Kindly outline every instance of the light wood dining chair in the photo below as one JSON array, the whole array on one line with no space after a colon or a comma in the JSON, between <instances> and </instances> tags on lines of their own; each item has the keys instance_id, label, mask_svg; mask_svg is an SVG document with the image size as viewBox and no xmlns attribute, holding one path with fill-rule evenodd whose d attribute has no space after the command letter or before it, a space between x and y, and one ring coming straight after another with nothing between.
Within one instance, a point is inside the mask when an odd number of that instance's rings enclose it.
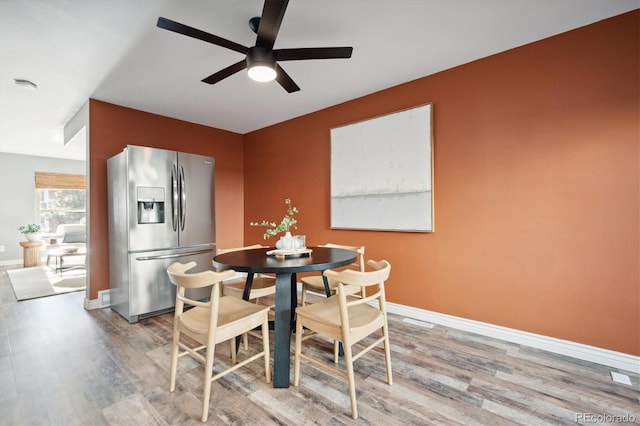
<instances>
[{"instance_id":1,"label":"light wood dining chair","mask_svg":"<svg viewBox=\"0 0 640 426\"><path fill-rule=\"evenodd\" d=\"M202 414L201 420L207 422L212 382L229 373L259 358L264 358L266 383L270 383L271 379L268 328L268 307L258 305L232 296L220 296L219 284L234 275L236 271L230 270L222 272L206 271L188 274L187 271L195 267L195 261L186 264L174 263L168 267L167 272L172 283L177 286L171 361L170 386L171 393L175 391L178 358L188 355L204 364L204 384ZM262 351L255 354L237 363L235 338L259 326L262 328ZM229 340L233 365L213 375L213 366L215 345ZM185 289L201 288L211 286L211 296L208 302L190 299L185 296ZM182 338L182 334L192 339L200 345L192 346ZM185 311L185 305L194 307ZM204 355L200 352L204 350Z\"/></svg>"},{"instance_id":2,"label":"light wood dining chair","mask_svg":"<svg viewBox=\"0 0 640 426\"><path fill-rule=\"evenodd\" d=\"M320 293L326 296L324 281L322 275L314 275L310 276L304 277L301 280L301 306L305 306L307 303L307 293L310 292ZM343 245L331 243L323 244L318 247L326 247L344 249L354 251L357 253L357 259L358 260L344 268L363 272L365 268L364 254L365 248L364 246L355 246ZM337 286L337 282L331 278L328 278L328 282L331 294L335 294Z\"/></svg>"},{"instance_id":3,"label":"light wood dining chair","mask_svg":"<svg viewBox=\"0 0 640 426\"><path fill-rule=\"evenodd\" d=\"M251 288L248 299L256 303L260 303L260 299L267 296L275 295L276 287L276 280L274 276L263 274L255 274L251 283ZM242 298L248 278L240 278L234 277L223 282L221 287L222 295L227 295L235 297ZM269 248L258 244L248 246L232 248L223 248L217 249L216 253L221 254L229 252L262 248ZM243 336L243 346L246 351L248 348L248 334L259 337L255 332L249 332ZM273 311L275 301L267 305Z\"/></svg>"},{"instance_id":4,"label":"light wood dining chair","mask_svg":"<svg viewBox=\"0 0 640 426\"><path fill-rule=\"evenodd\" d=\"M387 383L392 385L392 375L384 284L389 276L391 266L385 259L379 262L370 260L368 263L374 270L363 272L348 270L339 271L328 270L323 273L337 282L337 294L320 302L296 308L296 331L294 365L294 386L298 386L300 377L300 360L304 359L328 371L348 380L353 420L358 418L353 362L372 349L379 348L380 342L385 356ZM346 372L308 355L302 353L302 341L317 334L343 343ZM352 293L360 291L360 287L367 287L369 295L362 297L354 297ZM367 345L354 354L352 346L358 343ZM375 333L373 342L362 340ZM307 333L303 339L303 328Z\"/></svg>"},{"instance_id":5,"label":"light wood dining chair","mask_svg":"<svg viewBox=\"0 0 640 426\"><path fill-rule=\"evenodd\" d=\"M253 300L257 303L259 303L259 299L266 296L274 295L276 290L275 283L275 277L263 274L256 274L253 278L251 286L251 290L249 296L249 300ZM240 279L235 278L224 281L222 287L222 294L242 298L244 289L246 284L246 279L244 278ZM266 248L268 247L257 244L249 246L232 248L223 248L217 249L217 254L221 254L236 251L262 248Z\"/></svg>"}]
</instances>

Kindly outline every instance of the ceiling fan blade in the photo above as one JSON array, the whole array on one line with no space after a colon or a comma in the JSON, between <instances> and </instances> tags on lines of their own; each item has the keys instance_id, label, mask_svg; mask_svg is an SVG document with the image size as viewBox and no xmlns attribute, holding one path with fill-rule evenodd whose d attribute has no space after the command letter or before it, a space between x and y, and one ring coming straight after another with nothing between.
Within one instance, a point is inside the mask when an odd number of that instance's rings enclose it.
<instances>
[{"instance_id":1,"label":"ceiling fan blade","mask_svg":"<svg viewBox=\"0 0 640 426\"><path fill-rule=\"evenodd\" d=\"M324 48L302 48L280 49L273 50L277 61L301 60L314 59L326 59L349 58L351 57L353 49L352 47L328 47Z\"/></svg>"},{"instance_id":2,"label":"ceiling fan blade","mask_svg":"<svg viewBox=\"0 0 640 426\"><path fill-rule=\"evenodd\" d=\"M295 92L300 90L300 88L282 68L276 63L276 73L277 71L276 81L289 93Z\"/></svg>"},{"instance_id":3,"label":"ceiling fan blade","mask_svg":"<svg viewBox=\"0 0 640 426\"><path fill-rule=\"evenodd\" d=\"M265 0L257 35L256 47L265 48L270 50L273 48L285 12L288 4L288 0Z\"/></svg>"},{"instance_id":4,"label":"ceiling fan blade","mask_svg":"<svg viewBox=\"0 0 640 426\"><path fill-rule=\"evenodd\" d=\"M246 60L244 59L240 61L213 74L209 76L201 81L210 84L214 84L246 68Z\"/></svg>"},{"instance_id":5,"label":"ceiling fan blade","mask_svg":"<svg viewBox=\"0 0 640 426\"><path fill-rule=\"evenodd\" d=\"M245 54L248 52L249 48L234 42L194 28L162 17L158 17L157 26L164 29L191 37L207 42Z\"/></svg>"}]
</instances>

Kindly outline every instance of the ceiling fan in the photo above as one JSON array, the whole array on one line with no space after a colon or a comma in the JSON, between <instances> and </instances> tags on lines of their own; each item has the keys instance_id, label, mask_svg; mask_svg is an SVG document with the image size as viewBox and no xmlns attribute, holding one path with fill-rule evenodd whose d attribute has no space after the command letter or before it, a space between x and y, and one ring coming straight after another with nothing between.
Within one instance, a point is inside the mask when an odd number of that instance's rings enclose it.
<instances>
[{"instance_id":1,"label":"ceiling fan","mask_svg":"<svg viewBox=\"0 0 640 426\"><path fill-rule=\"evenodd\" d=\"M202 81L209 84L214 84L246 68L250 77L258 81L270 81L274 79L289 93L300 91L299 87L277 62L281 61L323 59L351 58L353 47L292 48L288 49L273 49L278 32L289 0L265 0L261 17L250 18L249 25L251 30L257 34L255 46L247 47L226 39L171 20L160 16L157 22L158 27L230 49L246 55L245 59L240 61L206 77Z\"/></svg>"}]
</instances>

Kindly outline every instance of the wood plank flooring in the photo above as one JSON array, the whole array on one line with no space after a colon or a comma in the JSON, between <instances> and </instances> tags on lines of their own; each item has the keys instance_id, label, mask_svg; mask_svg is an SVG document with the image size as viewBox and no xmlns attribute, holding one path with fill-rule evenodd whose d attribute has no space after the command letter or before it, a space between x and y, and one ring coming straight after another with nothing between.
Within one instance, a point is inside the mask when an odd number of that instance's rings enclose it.
<instances>
[{"instance_id":1,"label":"wood plank flooring","mask_svg":"<svg viewBox=\"0 0 640 426\"><path fill-rule=\"evenodd\" d=\"M300 386L287 389L274 389L264 382L263 369L258 361L213 383L208 424L259 425L463 425L540 425L640 423L640 376L623 370L631 378L632 386L612 382L611 368L440 326L429 328L403 322L401 317L389 315L394 383L391 387L385 383L383 355L374 351L355 362L359 419L352 421L346 382L302 361ZM84 292L16 302L5 271L16 267L0 267L0 425L200 425L202 366L191 359L180 359L177 390L173 393L168 392L172 314L157 316L131 324L109 309L86 311L83 307ZM311 350L332 362L332 342L314 339ZM219 362L228 363L227 344L219 350ZM256 339L249 338L254 349L260 345Z\"/></svg>"}]
</instances>

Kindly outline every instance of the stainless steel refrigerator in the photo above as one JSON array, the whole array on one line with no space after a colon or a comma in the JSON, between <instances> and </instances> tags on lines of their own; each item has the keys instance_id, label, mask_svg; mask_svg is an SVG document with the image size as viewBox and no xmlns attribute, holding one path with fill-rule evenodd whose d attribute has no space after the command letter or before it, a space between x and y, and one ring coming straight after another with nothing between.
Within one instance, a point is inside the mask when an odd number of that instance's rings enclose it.
<instances>
[{"instance_id":1,"label":"stainless steel refrigerator","mask_svg":"<svg viewBox=\"0 0 640 426\"><path fill-rule=\"evenodd\" d=\"M166 270L170 263L196 261L198 265L197 271L210 269L215 249L215 220L214 159L206 156L146 147L128 145L124 151L107 160L109 245L110 295L111 308L133 324L143 318L169 311L175 307L175 286L170 283ZM189 294L200 299L208 296L207 291Z\"/></svg>"}]
</instances>

